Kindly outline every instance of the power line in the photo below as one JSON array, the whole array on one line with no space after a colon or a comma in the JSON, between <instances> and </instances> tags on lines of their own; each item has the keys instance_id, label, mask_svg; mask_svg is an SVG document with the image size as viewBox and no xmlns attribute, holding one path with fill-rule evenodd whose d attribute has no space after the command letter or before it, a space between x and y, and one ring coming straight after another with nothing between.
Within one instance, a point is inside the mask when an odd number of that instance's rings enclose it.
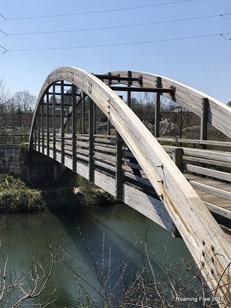
<instances>
[{"instance_id":1,"label":"power line","mask_svg":"<svg viewBox=\"0 0 231 308\"><path fill-rule=\"evenodd\" d=\"M223 44L221 45L220 50L216 50L218 51L216 59L216 61L213 61L213 67L210 71L210 75L209 82L207 82L207 84L205 88L206 89L212 88L220 73L220 69L224 63L230 49L230 43L229 45L227 41L230 41L231 39L231 38L224 34L225 35L222 35L223 40ZM229 22L229 24L225 23L223 27L223 33L226 29L227 32L231 30L231 26ZM225 51L226 49L226 53Z\"/></svg>"},{"instance_id":2,"label":"power line","mask_svg":"<svg viewBox=\"0 0 231 308\"><path fill-rule=\"evenodd\" d=\"M51 34L66 33L77 32L94 31L105 30L118 29L136 27L147 26L160 24L173 23L189 21L190 21L213 18L218 17L223 17L221 16L225 14L215 14L217 15L212 15L193 17L178 19L176 19L160 21L143 23L133 24L124 25L110 26L99 27L89 28L76 29L64 30L44 31L32 32L25 32L7 33L2 30L0 30L5 36L14 36L35 35ZM226 15L231 14L231 13L226 13Z\"/></svg>"},{"instance_id":3,"label":"power line","mask_svg":"<svg viewBox=\"0 0 231 308\"><path fill-rule=\"evenodd\" d=\"M224 34L220 34L223 39L223 41L221 45L219 40L216 40L216 43L214 47L209 50L210 51L206 63L207 63L204 68L201 78L200 84L200 88L201 90L202 86L207 90L210 85L211 87L211 80L215 80L215 78L217 78L219 72L220 72L220 68L216 74L215 74L219 63L219 67L221 66L221 60L224 61L224 57L223 55L225 46L227 46L227 51L230 47L230 43L228 47L228 42L226 41L230 41L230 35L228 36ZM226 18L226 17L231 15L230 13L222 13L221 16L225 22L224 21L223 26L221 32L225 33L226 32L230 32L231 29L229 25L226 29L227 24L227 20L230 18ZM231 5L227 6L227 11L230 11L231 7Z\"/></svg>"},{"instance_id":4,"label":"power line","mask_svg":"<svg viewBox=\"0 0 231 308\"><path fill-rule=\"evenodd\" d=\"M4 46L0 45L0 46L3 50L2 54L8 52L18 52L39 51L48 51L61 50L82 49L96 48L109 47L127 46L132 45L138 45L155 43L159 43L176 41L185 40L196 39L213 37L217 37L219 36L223 38L223 35L231 35L231 32L226 32L228 33L201 35L184 37L176 38L160 39L156 40L142 41L135 42L121 43L104 44L94 45L73 46L67 47L57 47L37 48L33 48L15 49L11 49L7 50Z\"/></svg>"},{"instance_id":5,"label":"power line","mask_svg":"<svg viewBox=\"0 0 231 308\"><path fill-rule=\"evenodd\" d=\"M226 40L231 40L231 38L228 38L224 36L227 35L227 33L223 33L223 34L221 34L222 38ZM229 34L229 33L228 34Z\"/></svg>"},{"instance_id":6,"label":"power line","mask_svg":"<svg viewBox=\"0 0 231 308\"><path fill-rule=\"evenodd\" d=\"M146 5L130 7L123 8L109 9L93 11L81 12L70 13L64 14L44 15L38 16L34 16L14 17L8 18L1 14L0 15L3 19L5 21L19 20L32 19L39 19L50 18L65 17L81 15L95 14L104 13L114 12L121 11L132 10L144 8L156 7L159 6L172 5L180 3L191 2L195 0L179 0L179 1L159 3L155 4Z\"/></svg>"},{"instance_id":7,"label":"power line","mask_svg":"<svg viewBox=\"0 0 231 308\"><path fill-rule=\"evenodd\" d=\"M221 18L222 17L225 19L229 19L227 20L231 19L231 16L230 17L226 17L227 15L231 15L231 14L231 13L224 13L226 14L221 14Z\"/></svg>"},{"instance_id":8,"label":"power line","mask_svg":"<svg viewBox=\"0 0 231 308\"><path fill-rule=\"evenodd\" d=\"M1 45L0 44L0 48L2 48L3 52L2 50L2 54L6 53L8 50L4 47Z\"/></svg>"}]
</instances>

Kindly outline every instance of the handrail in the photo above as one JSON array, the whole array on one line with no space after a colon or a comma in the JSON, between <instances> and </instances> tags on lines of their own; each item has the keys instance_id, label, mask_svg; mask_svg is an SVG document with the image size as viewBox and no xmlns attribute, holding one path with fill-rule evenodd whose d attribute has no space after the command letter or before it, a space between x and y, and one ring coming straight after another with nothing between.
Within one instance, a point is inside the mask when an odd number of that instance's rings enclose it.
<instances>
[{"instance_id":1,"label":"handrail","mask_svg":"<svg viewBox=\"0 0 231 308\"><path fill-rule=\"evenodd\" d=\"M183 143L187 144L204 145L208 145L226 147L231 147L231 142L223 141L207 140L197 139L193 139L175 138L169 138L159 137L156 139L160 142L174 143L179 144Z\"/></svg>"}]
</instances>

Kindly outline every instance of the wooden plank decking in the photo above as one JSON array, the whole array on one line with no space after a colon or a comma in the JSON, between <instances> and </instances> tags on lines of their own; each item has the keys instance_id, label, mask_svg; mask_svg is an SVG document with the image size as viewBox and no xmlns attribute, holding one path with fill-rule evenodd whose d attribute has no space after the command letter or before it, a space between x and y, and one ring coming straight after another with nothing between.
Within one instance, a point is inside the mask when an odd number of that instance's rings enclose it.
<instances>
[{"instance_id":1,"label":"wooden plank decking","mask_svg":"<svg viewBox=\"0 0 231 308\"><path fill-rule=\"evenodd\" d=\"M185 172L184 174L186 178L198 194L201 199L220 224L225 227L224 230L225 232L231 235L231 185L222 181L215 180L213 179L191 174Z\"/></svg>"}]
</instances>

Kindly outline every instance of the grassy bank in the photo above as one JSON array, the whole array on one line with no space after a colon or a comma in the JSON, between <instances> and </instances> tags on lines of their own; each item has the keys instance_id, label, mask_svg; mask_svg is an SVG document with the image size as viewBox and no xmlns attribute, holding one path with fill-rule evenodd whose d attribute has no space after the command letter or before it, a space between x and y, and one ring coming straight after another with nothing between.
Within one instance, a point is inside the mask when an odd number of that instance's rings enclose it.
<instances>
[{"instance_id":1,"label":"grassy bank","mask_svg":"<svg viewBox=\"0 0 231 308\"><path fill-rule=\"evenodd\" d=\"M60 179L51 183L46 183L46 185L40 185L36 188L32 188L29 186L21 179L8 174L0 174L0 212L14 213L19 212L39 212L44 210L53 211L78 211L82 208L86 208L94 206L106 206L114 203L114 199L110 195L99 189L93 184L81 177L67 171L66 171Z\"/></svg>"},{"instance_id":2,"label":"grassy bank","mask_svg":"<svg viewBox=\"0 0 231 308\"><path fill-rule=\"evenodd\" d=\"M84 178L71 172L66 170L60 179L51 183L44 190L43 188L45 202L47 207L50 211L56 211L60 210L71 211L78 211L82 208L87 208L95 206L107 206L115 203L115 200L107 193L100 189L92 183L91 183Z\"/></svg>"},{"instance_id":3,"label":"grassy bank","mask_svg":"<svg viewBox=\"0 0 231 308\"><path fill-rule=\"evenodd\" d=\"M21 179L7 174L0 174L0 212L36 212L44 210L45 206L44 200L42 195L42 191L36 189L32 189L27 186Z\"/></svg>"}]
</instances>

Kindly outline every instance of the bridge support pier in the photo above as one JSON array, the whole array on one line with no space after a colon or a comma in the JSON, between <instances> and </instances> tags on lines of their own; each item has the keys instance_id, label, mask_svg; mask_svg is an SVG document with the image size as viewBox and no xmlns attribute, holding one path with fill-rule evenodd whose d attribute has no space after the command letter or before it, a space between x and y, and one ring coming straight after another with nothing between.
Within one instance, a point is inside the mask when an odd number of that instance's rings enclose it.
<instances>
[{"instance_id":1,"label":"bridge support pier","mask_svg":"<svg viewBox=\"0 0 231 308\"><path fill-rule=\"evenodd\" d=\"M52 159L45 156L44 155L37 152L32 152L29 159L24 165L24 167L22 171L22 177L24 177L28 182L33 183L39 183L57 180L62 173L65 168L63 166Z\"/></svg>"}]
</instances>

